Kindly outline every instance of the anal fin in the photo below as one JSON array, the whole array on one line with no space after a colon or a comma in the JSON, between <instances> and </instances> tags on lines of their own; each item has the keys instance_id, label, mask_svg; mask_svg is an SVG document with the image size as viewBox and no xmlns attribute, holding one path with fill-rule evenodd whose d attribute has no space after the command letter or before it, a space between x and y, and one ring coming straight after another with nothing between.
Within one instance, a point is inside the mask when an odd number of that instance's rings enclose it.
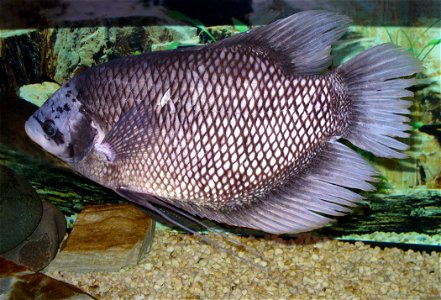
<instances>
[{"instance_id":1,"label":"anal fin","mask_svg":"<svg viewBox=\"0 0 441 300\"><path fill-rule=\"evenodd\" d=\"M375 189L369 182L376 181L377 171L372 167L357 153L339 142L329 142L327 148L318 156L310 167L297 177L277 190L271 192L256 201L254 205L241 208L236 211L230 211L226 219L235 225L253 228L276 234L304 232L319 228L330 222L334 216L340 216L346 213L363 198L350 189L354 188L366 191Z\"/></svg>"},{"instance_id":2,"label":"anal fin","mask_svg":"<svg viewBox=\"0 0 441 300\"><path fill-rule=\"evenodd\" d=\"M254 249L229 236L225 233L219 232L211 228L200 219L197 217L187 213L178 207L167 203L167 201L149 194L137 192L125 187L119 187L114 191L123 197L147 209L162 220L177 226L198 237L204 241L237 258L249 264L262 270L265 270L262 266L257 264L251 260L241 257L234 251L205 236L198 231L198 229L193 229L195 224L199 225L204 229L220 237L226 242L247 250L251 255L264 261L266 260L263 255Z\"/></svg>"}]
</instances>

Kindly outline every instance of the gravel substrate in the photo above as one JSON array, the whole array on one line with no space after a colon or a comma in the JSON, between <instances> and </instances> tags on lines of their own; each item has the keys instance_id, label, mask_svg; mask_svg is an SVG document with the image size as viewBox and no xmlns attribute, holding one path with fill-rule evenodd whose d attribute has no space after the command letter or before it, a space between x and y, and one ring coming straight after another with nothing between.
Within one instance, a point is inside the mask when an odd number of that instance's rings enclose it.
<instances>
[{"instance_id":1,"label":"gravel substrate","mask_svg":"<svg viewBox=\"0 0 441 300\"><path fill-rule=\"evenodd\" d=\"M148 257L137 266L111 273L82 273L52 272L47 275L69 282L102 299L218 299L222 298L243 299L309 299L316 298L339 299L439 299L441 295L440 253L422 253L393 249L372 248L360 242L353 244L314 237L304 233L294 240L286 241L276 237L263 239L236 237L244 244L257 250L265 257L266 261L256 258L252 262L265 267L261 269L256 267L201 241L194 236L171 232L157 231L152 251ZM250 252L227 246L248 260L253 259ZM212 240L219 241L220 238L210 234Z\"/></svg>"}]
</instances>

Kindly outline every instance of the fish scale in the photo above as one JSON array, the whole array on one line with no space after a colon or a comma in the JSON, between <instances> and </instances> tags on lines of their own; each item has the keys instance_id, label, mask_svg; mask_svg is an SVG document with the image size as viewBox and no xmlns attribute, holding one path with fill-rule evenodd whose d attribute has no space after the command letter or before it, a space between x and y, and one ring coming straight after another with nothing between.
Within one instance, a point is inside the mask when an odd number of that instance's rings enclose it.
<instances>
[{"instance_id":1,"label":"fish scale","mask_svg":"<svg viewBox=\"0 0 441 300\"><path fill-rule=\"evenodd\" d=\"M170 98L166 104L174 110L176 114L170 114L168 110L160 111L161 134L142 161L142 167L138 163L122 166L118 181L127 186L136 186L139 191L146 192L172 200L177 199L182 202L191 201L204 206L218 209L240 203L249 203L258 196L287 180L301 170L301 166L316 153L336 130L336 124L332 123L331 98L324 90L331 91L331 87L326 75L303 77L286 75L281 66L272 66L268 58L248 48L237 47L232 49L223 49L216 51L188 51L172 57L168 53L158 54L153 57L135 57L125 60L124 64L109 64L83 73L75 84L81 86L95 72L99 73L98 86L88 85L88 90L81 90L80 98L86 98L97 104L96 111L103 111L102 117L108 116L108 101L117 102L124 99L128 106L141 102L157 110L161 99L168 93ZM118 89L110 88L113 84L108 84L107 95L98 95L94 92L101 89L100 85L119 80ZM143 92L131 89L139 81L153 83L143 87L146 98L139 97ZM106 98L106 102L95 100L94 96ZM197 88L188 90L189 81ZM158 80L162 88L156 89ZM114 115L114 123L120 119ZM183 131L183 135L179 137L179 131Z\"/></svg>"},{"instance_id":2,"label":"fish scale","mask_svg":"<svg viewBox=\"0 0 441 300\"><path fill-rule=\"evenodd\" d=\"M273 23L207 46L152 53L117 59L89 69L73 78L55 93L26 123L25 129L29 136L47 150L70 164L77 172L115 191L128 199L164 215L155 205L160 205L190 219L196 215L232 225L252 228L278 234L306 231L325 226L332 218L347 212L362 199L353 189L368 191L373 189L378 173L354 151L340 142L340 137L380 157L404 158L407 145L394 138L408 136L408 117L410 102L400 98L413 95L406 88L415 83L409 76L421 70L420 64L403 50L391 45L380 45L368 50L329 72L323 71L331 65L330 47L344 34L350 21L347 17L324 11L312 11L299 13Z\"/></svg>"}]
</instances>

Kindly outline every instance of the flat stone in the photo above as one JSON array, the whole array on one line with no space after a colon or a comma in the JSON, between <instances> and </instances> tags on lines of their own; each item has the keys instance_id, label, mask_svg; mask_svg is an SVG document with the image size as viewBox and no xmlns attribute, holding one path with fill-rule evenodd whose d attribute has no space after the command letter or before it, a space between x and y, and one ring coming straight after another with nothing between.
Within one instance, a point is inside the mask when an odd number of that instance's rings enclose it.
<instances>
[{"instance_id":1,"label":"flat stone","mask_svg":"<svg viewBox=\"0 0 441 300\"><path fill-rule=\"evenodd\" d=\"M19 265L0 257L0 299L82 299L95 299L95 298L73 285L55 279L41 273L35 273L20 265Z\"/></svg>"},{"instance_id":2,"label":"flat stone","mask_svg":"<svg viewBox=\"0 0 441 300\"><path fill-rule=\"evenodd\" d=\"M143 212L132 204L109 204L105 205L98 205L86 206L78 216L72 231L60 253L48 267L48 271L56 270L82 272L97 271L117 271L124 267L137 264L150 250L153 238L155 227L155 222Z\"/></svg>"}]
</instances>

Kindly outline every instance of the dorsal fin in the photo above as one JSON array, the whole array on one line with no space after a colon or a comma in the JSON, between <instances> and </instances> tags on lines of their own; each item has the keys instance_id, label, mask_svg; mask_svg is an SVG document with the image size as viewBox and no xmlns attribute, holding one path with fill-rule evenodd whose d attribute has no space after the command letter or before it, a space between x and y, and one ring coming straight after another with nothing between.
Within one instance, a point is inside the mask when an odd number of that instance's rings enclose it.
<instances>
[{"instance_id":1,"label":"dorsal fin","mask_svg":"<svg viewBox=\"0 0 441 300\"><path fill-rule=\"evenodd\" d=\"M259 47L273 54L276 59L281 60L283 65L293 74L306 75L317 74L331 65L332 61L330 54L331 50L331 45L341 37L346 31L351 19L346 16L339 15L331 12L316 10L312 11L307 11L298 13L277 21L268 25L257 28L221 41L208 47L227 47L242 44L246 44Z\"/></svg>"}]
</instances>

